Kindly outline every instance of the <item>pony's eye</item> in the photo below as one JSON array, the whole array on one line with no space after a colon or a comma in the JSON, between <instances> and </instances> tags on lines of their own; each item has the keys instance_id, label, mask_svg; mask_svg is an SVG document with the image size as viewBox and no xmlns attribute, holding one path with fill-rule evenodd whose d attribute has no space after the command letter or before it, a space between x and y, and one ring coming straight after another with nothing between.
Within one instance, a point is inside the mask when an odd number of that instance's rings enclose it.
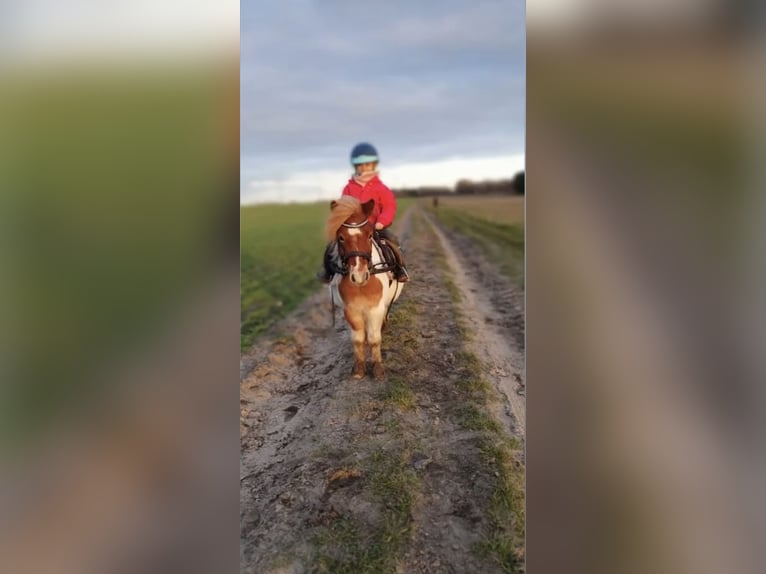
<instances>
[{"instance_id":1,"label":"pony's eye","mask_svg":"<svg viewBox=\"0 0 766 574\"><path fill-rule=\"evenodd\" d=\"M338 236L338 242L343 244L344 240L343 236Z\"/></svg>"}]
</instances>

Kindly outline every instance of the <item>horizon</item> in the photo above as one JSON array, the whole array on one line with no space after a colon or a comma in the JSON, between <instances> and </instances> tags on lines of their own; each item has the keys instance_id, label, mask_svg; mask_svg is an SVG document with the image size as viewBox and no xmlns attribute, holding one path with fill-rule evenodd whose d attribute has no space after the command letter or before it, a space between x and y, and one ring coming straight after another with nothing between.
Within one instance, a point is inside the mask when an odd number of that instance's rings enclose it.
<instances>
[{"instance_id":1,"label":"horizon","mask_svg":"<svg viewBox=\"0 0 766 574\"><path fill-rule=\"evenodd\" d=\"M381 181L392 189L406 189L430 187L446 187L454 190L457 183L464 179L475 181L494 181L513 178L517 173L525 171L525 154L518 154L511 156L465 159L452 158L441 161L404 164L387 168L379 167ZM240 198L240 206L277 203L311 203L330 200L339 197L345 184L351 176L351 169L343 170L324 170L310 171L280 180L268 180L249 183L250 188L243 187Z\"/></svg>"}]
</instances>

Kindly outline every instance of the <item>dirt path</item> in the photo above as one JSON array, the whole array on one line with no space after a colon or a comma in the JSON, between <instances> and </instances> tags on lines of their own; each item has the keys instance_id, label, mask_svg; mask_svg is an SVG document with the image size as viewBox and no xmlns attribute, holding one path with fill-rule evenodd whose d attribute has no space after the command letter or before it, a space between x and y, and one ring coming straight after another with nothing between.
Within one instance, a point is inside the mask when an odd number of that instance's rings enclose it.
<instances>
[{"instance_id":1,"label":"dirt path","mask_svg":"<svg viewBox=\"0 0 766 574\"><path fill-rule=\"evenodd\" d=\"M485 310L486 301L471 297L471 282L450 268L459 258L417 210L407 231L406 254L412 278L393 310L383 346L385 381L351 381L352 352L349 335L339 313L337 328L330 328L329 302L325 292L312 298L278 327L283 336L273 336L243 359L241 389L241 571L250 573L349 572L515 572L523 570L523 457L520 440L524 429L523 409L509 405L504 393L514 390L499 383L523 364L499 350L500 342L492 342L489 364L474 348L489 335L503 337L509 347L516 343L477 320L476 309Z\"/></svg>"},{"instance_id":2,"label":"dirt path","mask_svg":"<svg viewBox=\"0 0 766 574\"><path fill-rule=\"evenodd\" d=\"M480 248L468 239L439 226L430 215L427 219L439 239L462 296L459 306L473 335L467 346L482 360L487 376L507 400L506 423L522 438L525 434L524 330L523 292L485 258Z\"/></svg>"}]
</instances>

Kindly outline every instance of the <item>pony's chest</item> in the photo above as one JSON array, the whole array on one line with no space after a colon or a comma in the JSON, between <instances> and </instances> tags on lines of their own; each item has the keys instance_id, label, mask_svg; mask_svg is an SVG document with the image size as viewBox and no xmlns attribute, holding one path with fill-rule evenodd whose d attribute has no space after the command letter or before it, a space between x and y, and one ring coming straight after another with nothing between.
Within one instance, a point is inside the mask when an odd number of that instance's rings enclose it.
<instances>
[{"instance_id":1,"label":"pony's chest","mask_svg":"<svg viewBox=\"0 0 766 574\"><path fill-rule=\"evenodd\" d=\"M383 283L378 275L373 275L367 283L361 287L352 284L348 277L344 277L338 286L339 293L346 306L363 308L377 306L380 302L383 296Z\"/></svg>"}]
</instances>

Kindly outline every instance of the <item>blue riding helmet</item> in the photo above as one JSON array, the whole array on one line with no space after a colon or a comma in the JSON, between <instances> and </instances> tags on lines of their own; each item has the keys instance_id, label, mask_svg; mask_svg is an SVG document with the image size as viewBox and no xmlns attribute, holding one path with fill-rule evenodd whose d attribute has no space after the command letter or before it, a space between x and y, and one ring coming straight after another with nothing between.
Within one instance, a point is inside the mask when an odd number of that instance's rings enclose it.
<instances>
[{"instance_id":1,"label":"blue riding helmet","mask_svg":"<svg viewBox=\"0 0 766 574\"><path fill-rule=\"evenodd\" d=\"M377 162L379 161L378 153L375 147L368 143L364 142L356 145L352 150L350 156L352 165L357 165L366 163Z\"/></svg>"}]
</instances>

